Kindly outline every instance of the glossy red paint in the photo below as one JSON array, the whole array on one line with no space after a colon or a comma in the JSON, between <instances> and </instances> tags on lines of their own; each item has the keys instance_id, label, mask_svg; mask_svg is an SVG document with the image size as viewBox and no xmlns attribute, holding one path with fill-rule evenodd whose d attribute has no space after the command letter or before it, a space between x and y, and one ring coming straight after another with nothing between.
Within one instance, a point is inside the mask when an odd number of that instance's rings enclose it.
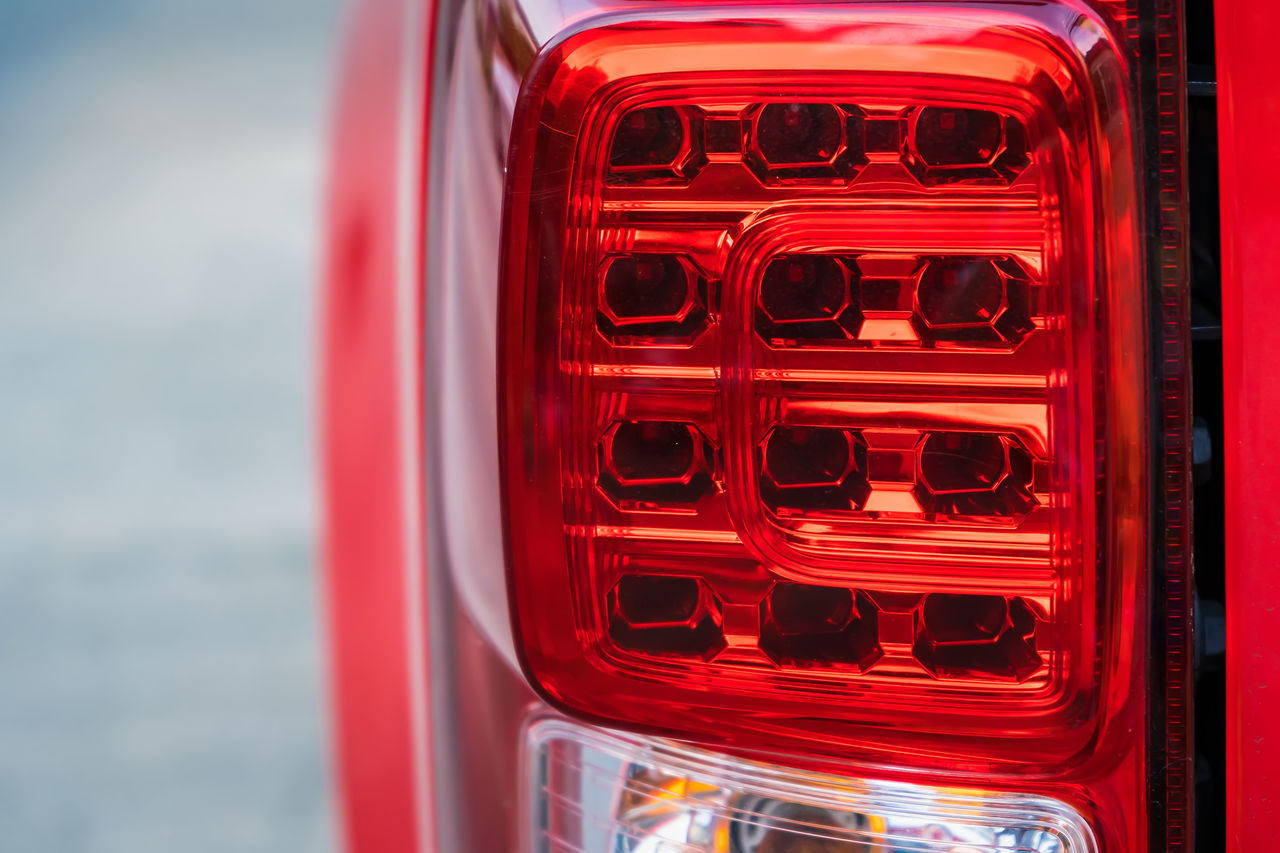
<instances>
[{"instance_id":1,"label":"glossy red paint","mask_svg":"<svg viewBox=\"0 0 1280 853\"><path fill-rule=\"evenodd\" d=\"M1276 424L1280 422L1280 336L1276 330L1280 319L1280 241L1275 240L1280 228L1280 174L1268 166L1280 155L1280 92L1267 72L1275 53L1275 29L1280 20L1274 4L1263 0L1219 0L1216 4L1222 225L1224 386L1227 553L1228 850L1237 851L1271 849L1280 808L1280 664L1272 649L1280 631L1275 612L1280 605L1280 573L1276 569L1276 555L1280 550L1280 446L1276 442Z\"/></svg>"},{"instance_id":2,"label":"glossy red paint","mask_svg":"<svg viewBox=\"0 0 1280 853\"><path fill-rule=\"evenodd\" d=\"M405 30L415 25L414 0L363 0L354 8L340 84L332 158L323 303L322 394L326 586L338 791L344 810L344 849L358 853L417 853L431 848L424 832L424 805L431 802L427 727L423 725L426 677L420 608L414 606L413 572L420 572L420 477L420 323L404 320L420 316L420 287L402 287L407 265L421 269L420 240L406 250L403 236L422 234L420 181L425 109L406 95L405 74L425 80L425 68L416 68ZM406 171L413 204L405 204Z\"/></svg>"}]
</instances>

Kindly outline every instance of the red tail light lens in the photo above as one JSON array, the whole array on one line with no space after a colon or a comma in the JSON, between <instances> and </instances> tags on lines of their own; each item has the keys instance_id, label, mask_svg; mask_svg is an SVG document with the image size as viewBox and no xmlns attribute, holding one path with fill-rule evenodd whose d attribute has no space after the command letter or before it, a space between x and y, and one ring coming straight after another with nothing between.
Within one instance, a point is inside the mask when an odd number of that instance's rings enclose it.
<instances>
[{"instance_id":1,"label":"red tail light lens","mask_svg":"<svg viewBox=\"0 0 1280 853\"><path fill-rule=\"evenodd\" d=\"M534 683L562 705L597 718L731 743L833 755L888 753L911 764L947 755L1037 769L1071 763L1125 710L1135 628L1120 615L1133 606L1145 553L1143 316L1126 69L1102 25L1073 5L926 8L902 4L839 11L805 6L795 20L613 24L585 30L543 54L518 105L511 150L504 283L505 479L514 608L525 664Z\"/></svg>"}]
</instances>

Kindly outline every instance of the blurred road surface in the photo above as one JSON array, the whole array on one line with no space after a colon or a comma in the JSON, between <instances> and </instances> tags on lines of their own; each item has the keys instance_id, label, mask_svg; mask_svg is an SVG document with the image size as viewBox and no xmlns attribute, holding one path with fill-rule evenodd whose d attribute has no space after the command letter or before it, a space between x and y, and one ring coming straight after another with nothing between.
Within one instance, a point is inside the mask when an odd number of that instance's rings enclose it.
<instances>
[{"instance_id":1,"label":"blurred road surface","mask_svg":"<svg viewBox=\"0 0 1280 853\"><path fill-rule=\"evenodd\" d=\"M47 852L214 853L328 851L335 837L329 784L313 546L316 506L311 427L314 289L325 134L340 16L337 0L0 0L0 850Z\"/></svg>"}]
</instances>

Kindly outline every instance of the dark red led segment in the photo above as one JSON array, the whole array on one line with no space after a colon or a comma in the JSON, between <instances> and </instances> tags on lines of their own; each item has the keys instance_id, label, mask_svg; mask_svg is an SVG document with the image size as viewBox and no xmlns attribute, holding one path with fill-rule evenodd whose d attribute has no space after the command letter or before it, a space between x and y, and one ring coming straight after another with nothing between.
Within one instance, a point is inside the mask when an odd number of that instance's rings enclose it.
<instances>
[{"instance_id":1,"label":"dark red led segment","mask_svg":"<svg viewBox=\"0 0 1280 853\"><path fill-rule=\"evenodd\" d=\"M697 137L701 122L697 111L688 107L654 106L634 109L621 118L614 131L609 151L609 182L616 183L655 182L666 183L682 181L693 176L705 160Z\"/></svg>"},{"instance_id":2,"label":"dark red led segment","mask_svg":"<svg viewBox=\"0 0 1280 853\"><path fill-rule=\"evenodd\" d=\"M740 115L733 113L707 116L704 122L705 134L705 152L710 157L719 155L719 159L733 160L741 155L743 141L743 125Z\"/></svg>"},{"instance_id":3,"label":"dark red led segment","mask_svg":"<svg viewBox=\"0 0 1280 853\"><path fill-rule=\"evenodd\" d=\"M711 154L742 154L752 173L766 185L849 183L870 162L902 162L919 182L929 186L959 183L1012 183L1031 163L1031 147L1023 119L997 110L933 106L909 106L896 111L865 109L857 104L814 101L773 101L753 104L740 113L710 115L692 105L643 107L629 111L613 129L607 178L610 183L660 184L693 177Z\"/></svg>"},{"instance_id":4,"label":"dark red led segment","mask_svg":"<svg viewBox=\"0 0 1280 853\"><path fill-rule=\"evenodd\" d=\"M618 580L608 597L610 615L609 634L619 647L642 653L705 657L713 655L724 646L719 603L699 579L691 577L648 575L625 575Z\"/></svg>"},{"instance_id":5,"label":"dark red led segment","mask_svg":"<svg viewBox=\"0 0 1280 853\"><path fill-rule=\"evenodd\" d=\"M687 145L688 131L687 121L676 108L668 106L633 109L622 118L614 132L609 161L611 170L616 174L624 170L674 166Z\"/></svg>"},{"instance_id":6,"label":"dark red led segment","mask_svg":"<svg viewBox=\"0 0 1280 853\"><path fill-rule=\"evenodd\" d=\"M779 665L807 668L849 666L863 671L884 655L879 643L876 608L865 594L844 588L805 585L779 581L761 603L761 622L760 649Z\"/></svg>"},{"instance_id":7,"label":"dark red led segment","mask_svg":"<svg viewBox=\"0 0 1280 853\"><path fill-rule=\"evenodd\" d=\"M844 107L824 102L775 102L755 105L747 111L747 122L751 131L746 161L757 176L766 183L774 184L790 180L847 182L865 161L861 148L861 139L848 133L851 123L855 123L861 112L855 107Z\"/></svg>"},{"instance_id":8,"label":"dark red led segment","mask_svg":"<svg viewBox=\"0 0 1280 853\"><path fill-rule=\"evenodd\" d=\"M761 334L773 340L809 339L844 340L856 338L863 321L857 301L857 267L850 260L826 255L790 255L776 257L766 266L761 281L757 303L757 328Z\"/></svg>"},{"instance_id":9,"label":"dark red led segment","mask_svg":"<svg viewBox=\"0 0 1280 853\"><path fill-rule=\"evenodd\" d=\"M1015 438L990 434L938 432L927 435L920 446L916 494L924 511L953 516L1012 518L1023 516L1035 506L1033 464L1030 454Z\"/></svg>"},{"instance_id":10,"label":"dark red led segment","mask_svg":"<svg viewBox=\"0 0 1280 853\"><path fill-rule=\"evenodd\" d=\"M942 184L967 181L1013 182L1030 163L1030 148L1025 128L1019 118L990 110L943 107L926 107L915 112L910 119L907 161L918 178L927 184Z\"/></svg>"},{"instance_id":11,"label":"dark red led segment","mask_svg":"<svg viewBox=\"0 0 1280 853\"><path fill-rule=\"evenodd\" d=\"M619 422L611 424L600 440L598 482L602 491L615 501L657 504L690 504L710 492L712 487L710 452L705 438L694 424L648 420Z\"/></svg>"},{"instance_id":12,"label":"dark red led segment","mask_svg":"<svg viewBox=\"0 0 1280 853\"><path fill-rule=\"evenodd\" d=\"M761 441L758 463L760 494L765 504L778 515L810 516L864 510L873 491L909 492L917 503L897 506L897 512L980 520L1020 520L1037 506L1034 458L1017 437L990 433L922 432L907 430L873 430L866 432L844 428L777 425Z\"/></svg>"},{"instance_id":13,"label":"dark red led segment","mask_svg":"<svg viewBox=\"0 0 1280 853\"><path fill-rule=\"evenodd\" d=\"M954 256L786 254L775 257L764 266L758 289L755 326L758 334L774 347L806 345L814 341L840 346L899 346L944 347L959 345L1012 349L1036 328L1032 297L1039 285L1018 261L1008 256Z\"/></svg>"},{"instance_id":14,"label":"dark red led segment","mask_svg":"<svg viewBox=\"0 0 1280 853\"><path fill-rule=\"evenodd\" d=\"M672 253L631 253L608 256L602 265L597 313L600 332L616 343L689 342L706 327L709 315L707 282L695 265L685 257Z\"/></svg>"},{"instance_id":15,"label":"dark red led segment","mask_svg":"<svg viewBox=\"0 0 1280 853\"><path fill-rule=\"evenodd\" d=\"M759 309L771 324L808 323L835 320L848 304L850 287L849 272L837 258L820 255L799 255L775 258L766 268L760 288Z\"/></svg>"},{"instance_id":16,"label":"dark red led segment","mask_svg":"<svg viewBox=\"0 0 1280 853\"><path fill-rule=\"evenodd\" d=\"M932 594L925 597L919 612L919 629L913 651L916 658L931 672L941 677L990 677L1020 680L1027 678L1044 664L1034 642L1037 618L1033 610L1022 598L991 595Z\"/></svg>"},{"instance_id":17,"label":"dark red led segment","mask_svg":"<svg viewBox=\"0 0 1280 853\"><path fill-rule=\"evenodd\" d=\"M928 260L921 271L916 286L917 312L923 335L934 342L998 340L1016 342L1035 328L1029 313L1028 281L1017 265L988 258L937 258Z\"/></svg>"},{"instance_id":18,"label":"dark red led segment","mask_svg":"<svg viewBox=\"0 0 1280 853\"><path fill-rule=\"evenodd\" d=\"M504 468L517 639L532 682L562 706L612 721L709 739L915 763L941 754L1042 770L1084 752L1109 718L1106 663L1097 652L1114 639L1118 564L1141 552L1137 454L1111 455L1113 441L1134 442L1142 411L1119 393L1140 386L1102 350L1112 334L1141 339L1137 316L1112 308L1139 290L1131 219L1114 202L1132 191L1122 170L1100 168L1095 153L1126 163L1124 85L1111 43L1095 34L1086 58L1071 35L1020 8L972 7L919 28L921 9L907 3L886 7L811 9L803 27L777 21L602 26L570 37L544 55L525 90L513 133L503 300ZM1124 517L1125 539L1098 510L1103 504Z\"/></svg>"},{"instance_id":19,"label":"dark red led segment","mask_svg":"<svg viewBox=\"0 0 1280 853\"><path fill-rule=\"evenodd\" d=\"M860 124L863 142L863 148L869 159L881 162L894 162L901 158L904 143L910 131L908 120L898 113L867 114L855 127Z\"/></svg>"},{"instance_id":20,"label":"dark red led segment","mask_svg":"<svg viewBox=\"0 0 1280 853\"><path fill-rule=\"evenodd\" d=\"M853 430L825 427L777 426L761 442L760 463L760 493L765 502L776 512L817 508L853 510L861 508L869 491L867 483L867 450L860 436Z\"/></svg>"}]
</instances>

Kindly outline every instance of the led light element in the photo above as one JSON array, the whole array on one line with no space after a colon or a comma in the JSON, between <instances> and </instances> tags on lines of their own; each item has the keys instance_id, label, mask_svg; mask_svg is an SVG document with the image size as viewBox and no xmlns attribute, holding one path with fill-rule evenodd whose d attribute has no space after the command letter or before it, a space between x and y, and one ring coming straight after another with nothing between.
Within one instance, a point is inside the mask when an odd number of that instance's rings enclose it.
<instances>
[{"instance_id":1,"label":"led light element","mask_svg":"<svg viewBox=\"0 0 1280 853\"><path fill-rule=\"evenodd\" d=\"M511 588L519 649L531 682L561 707L603 720L739 746L925 766L942 760L1040 773L1076 762L1133 706L1125 692L1142 661L1127 654L1146 557L1145 329L1128 70L1102 24L1074 3L792 5L785 20L749 17L601 23L545 48L523 88L512 129L501 311L503 462Z\"/></svg>"}]
</instances>

